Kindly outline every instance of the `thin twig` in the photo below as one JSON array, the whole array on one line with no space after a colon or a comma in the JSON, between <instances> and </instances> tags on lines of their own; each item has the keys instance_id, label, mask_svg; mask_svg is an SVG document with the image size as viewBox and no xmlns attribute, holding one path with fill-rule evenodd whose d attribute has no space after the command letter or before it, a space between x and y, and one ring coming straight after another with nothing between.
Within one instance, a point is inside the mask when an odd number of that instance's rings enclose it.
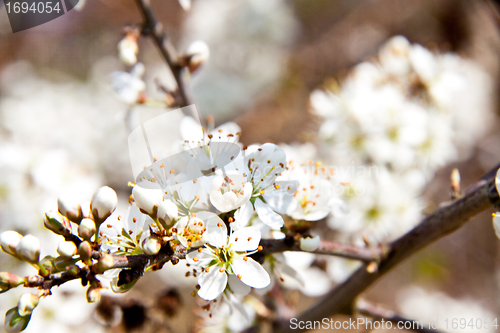
<instances>
[{"instance_id":1,"label":"thin twig","mask_svg":"<svg viewBox=\"0 0 500 333\"><path fill-rule=\"evenodd\" d=\"M361 247L350 244L333 242L324 240L321 240L318 249L310 253L336 256L363 261L364 262L378 262L388 254L388 248L382 245L375 247ZM257 254L264 256L269 254L287 251L295 251L308 252L301 249L297 243L290 239L264 239L259 243L264 249Z\"/></svg>"},{"instance_id":2,"label":"thin twig","mask_svg":"<svg viewBox=\"0 0 500 333\"><path fill-rule=\"evenodd\" d=\"M376 320L382 319L397 324L399 329L400 328L412 327L410 329L413 331L421 333L439 333L442 331L435 330L428 327L423 322L415 320L409 319L399 315L393 311L372 303L365 300L359 300L357 303L357 311L361 314L372 318ZM402 325L401 327L398 326Z\"/></svg>"},{"instance_id":3,"label":"thin twig","mask_svg":"<svg viewBox=\"0 0 500 333\"><path fill-rule=\"evenodd\" d=\"M460 228L469 220L476 215L492 206L500 203L499 196L495 187L494 176L490 176L488 180L482 180L472 186L470 190L461 198L448 205L441 207L432 214L427 217L411 231L389 244L390 248L387 257L382 259L376 272L368 272L365 265L352 274L350 278L325 295L319 302L300 315L296 320L303 321L316 321L341 313L353 315L353 304L358 296L382 276L411 255L428 245ZM276 332L300 332L305 330L291 329L289 321L282 321ZM491 171L490 175L495 173Z\"/></svg>"},{"instance_id":4,"label":"thin twig","mask_svg":"<svg viewBox=\"0 0 500 333\"><path fill-rule=\"evenodd\" d=\"M183 77L183 67L179 65L178 56L176 50L170 42L165 32L161 23L157 19L151 5L150 0L136 0L136 1L144 19L144 32L150 34L161 53L167 64L170 68L178 86L180 100L179 106L184 107L193 104L186 88Z\"/></svg>"}]
</instances>

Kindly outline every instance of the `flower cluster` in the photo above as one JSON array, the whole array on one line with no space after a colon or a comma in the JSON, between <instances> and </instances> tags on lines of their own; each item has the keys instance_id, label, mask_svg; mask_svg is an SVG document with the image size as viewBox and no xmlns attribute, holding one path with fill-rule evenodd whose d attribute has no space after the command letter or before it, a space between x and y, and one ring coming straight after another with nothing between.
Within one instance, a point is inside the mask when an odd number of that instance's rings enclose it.
<instances>
[{"instance_id":1,"label":"flower cluster","mask_svg":"<svg viewBox=\"0 0 500 333\"><path fill-rule=\"evenodd\" d=\"M110 280L110 289L118 294L130 290L145 271L159 269L167 260L175 264L184 258L190 266L198 268L198 296L212 305L205 308L214 314L223 302L234 307L235 299L245 299L252 288L264 291L273 287L276 275L283 283L285 274L291 279L286 281L291 288L300 288L307 293L309 289L304 287L305 275L312 261L293 269L299 261L291 252L288 256L289 265L278 255L257 256L263 248L260 244L262 237L269 239L287 237L304 251L314 252L319 245L319 237L310 237L309 228L299 227L304 224L324 219L340 201L333 191L335 184L332 170L310 161L299 165L287 160L285 152L278 146L270 143L243 147L238 142L240 128L233 122L206 130L186 118L181 124L181 133L185 134L182 145L172 143L186 153L195 151L185 169L170 169L157 160L139 175L137 183L133 183L127 212L123 217L112 214L117 206L117 195L110 187L102 187L95 192L88 206L59 198L57 212L47 212L43 226L64 238L57 247L57 257L49 256L40 259L40 242L32 235L22 236L14 231L3 232L0 237L3 251L31 264L38 270L38 275L23 278L2 272L1 282L2 292L21 285L41 288L39 294L30 297L8 313L6 325L10 331L19 331L27 325L31 312L40 299L50 294L51 284L43 280L84 278L90 285L87 292L88 302L99 301L103 281ZM145 256L152 258L136 267L120 268L121 258ZM238 146L238 154L229 159L230 163L222 166L218 161L229 153L234 154L234 146ZM195 167L206 171L194 172ZM192 174L201 176L193 180Z\"/></svg>"},{"instance_id":2,"label":"flower cluster","mask_svg":"<svg viewBox=\"0 0 500 333\"><path fill-rule=\"evenodd\" d=\"M423 206L419 198L426 183L432 179L437 168L468 155L470 149L487 127L492 114L490 103L489 77L473 63L454 54L436 54L417 44L411 44L403 35L392 38L381 47L376 61L359 63L341 82L330 81L324 90L316 90L311 95L310 100L313 113L323 120L318 134L323 158L339 167L341 181L350 185L342 196L346 203L344 213L337 211L329 221L330 227L357 234L373 242L394 238L411 228L419 219L419 212ZM371 166L376 174L354 170L356 166ZM472 104L475 112L470 112Z\"/></svg>"},{"instance_id":3,"label":"flower cluster","mask_svg":"<svg viewBox=\"0 0 500 333\"><path fill-rule=\"evenodd\" d=\"M338 232L332 237L364 247L368 244L379 244L405 232L419 220L423 203L418 196L437 168L465 154L487 119L488 107L478 102L485 95L469 93L485 84L480 72L470 63L453 55L434 54L419 45L412 45L403 37L397 36L380 49L377 62L359 64L341 84L330 84L327 89L314 91L311 96L312 110L323 120L319 133L319 149L311 143L298 146L279 145L268 143L243 146L239 141L241 130L237 124L231 122L215 127L212 117L205 128L192 117L186 116L179 123L180 139L165 149L177 153L162 159L150 155L151 161L130 184L132 188L124 216L113 214L119 202L114 190L104 185L96 191L87 205L62 198L57 201L58 210L45 213L44 227L61 238L53 255L41 256L41 242L32 235L22 235L16 231L7 231L0 234L1 249L13 257L34 266L38 274L23 277L7 272L0 272L0 293L22 286L37 289L37 293L24 293L4 317L7 332L19 332L26 328L38 303L51 294L53 287L78 278L87 289L86 296L88 303L98 303L107 281L112 292L124 293L130 290L146 272L160 270L169 262L176 266L182 259L190 270L184 276L197 278L190 286L200 305L200 319L222 330L234 327L244 330L264 307L258 296L284 288L297 289L309 296L318 296L326 293L334 283L340 283L359 265L359 261L347 261L336 258L322 260L313 253L325 253L331 233L322 228L325 224ZM160 100L151 95L144 80L145 66L138 62L140 27L128 27L118 46L119 57L129 71L112 73L112 85L119 98L132 109L138 105L168 107L180 104L181 92L158 86L165 93ZM177 59L179 67L194 73L209 57L208 45L195 41ZM500 236L500 212L492 218L495 229ZM473 104L481 115L469 116L466 109ZM379 258L375 258L366 268L373 271ZM180 0L182 7L189 8L190 0ZM318 157L336 166L324 165ZM500 170L496 188L500 185Z\"/></svg>"}]
</instances>

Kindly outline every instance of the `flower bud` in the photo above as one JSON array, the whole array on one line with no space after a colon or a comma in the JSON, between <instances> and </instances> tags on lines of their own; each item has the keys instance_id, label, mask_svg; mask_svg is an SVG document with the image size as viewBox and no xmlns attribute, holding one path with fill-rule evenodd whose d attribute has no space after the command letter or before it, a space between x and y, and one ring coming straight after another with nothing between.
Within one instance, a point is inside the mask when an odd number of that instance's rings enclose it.
<instances>
[{"instance_id":1,"label":"flower bud","mask_svg":"<svg viewBox=\"0 0 500 333\"><path fill-rule=\"evenodd\" d=\"M98 261L95 267L96 272L97 274L101 274L105 272L107 270L112 268L114 264L114 260L112 256L107 254L104 254Z\"/></svg>"},{"instance_id":2,"label":"flower bud","mask_svg":"<svg viewBox=\"0 0 500 333\"><path fill-rule=\"evenodd\" d=\"M94 303L99 302L101 298L101 294L100 289L94 286L92 286L88 288L86 296L87 298L87 302L90 303Z\"/></svg>"},{"instance_id":3,"label":"flower bud","mask_svg":"<svg viewBox=\"0 0 500 333\"><path fill-rule=\"evenodd\" d=\"M151 255L157 255L161 248L160 240L155 236L148 236L150 237L145 238L142 243L142 248L146 254Z\"/></svg>"},{"instance_id":4,"label":"flower bud","mask_svg":"<svg viewBox=\"0 0 500 333\"><path fill-rule=\"evenodd\" d=\"M460 187L461 177L458 169L456 168L455 167L452 171L450 178L451 182L452 189L454 192L458 192L460 191Z\"/></svg>"},{"instance_id":5,"label":"flower bud","mask_svg":"<svg viewBox=\"0 0 500 333\"><path fill-rule=\"evenodd\" d=\"M74 202L67 198L58 198L58 209L59 213L66 217L71 221L76 223L79 224L82 219L83 215L83 212L81 207L80 204Z\"/></svg>"},{"instance_id":6,"label":"flower bud","mask_svg":"<svg viewBox=\"0 0 500 333\"><path fill-rule=\"evenodd\" d=\"M69 241L64 241L59 243L57 249L57 253L61 256L66 258L70 258L74 256L75 255L77 251L77 247L76 246L73 242Z\"/></svg>"},{"instance_id":7,"label":"flower bud","mask_svg":"<svg viewBox=\"0 0 500 333\"><path fill-rule=\"evenodd\" d=\"M19 300L17 308L18 310L18 314L23 317L26 316L31 315L32 311L37 306L39 301L39 297L36 295L29 293L25 293L23 294L22 294Z\"/></svg>"},{"instance_id":8,"label":"flower bud","mask_svg":"<svg viewBox=\"0 0 500 333\"><path fill-rule=\"evenodd\" d=\"M25 235L21 240L18 245L16 249L17 254L21 259L34 264L39 262L40 253L40 249L41 245L39 240L35 237L31 235Z\"/></svg>"},{"instance_id":9,"label":"flower bud","mask_svg":"<svg viewBox=\"0 0 500 333\"><path fill-rule=\"evenodd\" d=\"M70 266L66 266L66 272L71 276L77 276L81 271L80 267L79 267L75 265L68 265Z\"/></svg>"},{"instance_id":10,"label":"flower bud","mask_svg":"<svg viewBox=\"0 0 500 333\"><path fill-rule=\"evenodd\" d=\"M25 283L26 279L18 276L14 274L7 272L0 272L0 293L2 293L12 288L14 288Z\"/></svg>"},{"instance_id":11,"label":"flower bud","mask_svg":"<svg viewBox=\"0 0 500 333\"><path fill-rule=\"evenodd\" d=\"M85 241L81 243L78 248L78 253L82 261L83 261L88 264L91 259L93 250L92 247L89 242Z\"/></svg>"},{"instance_id":12,"label":"flower bud","mask_svg":"<svg viewBox=\"0 0 500 333\"><path fill-rule=\"evenodd\" d=\"M163 225L169 225L172 221L173 220L178 217L178 208L172 201L167 199L162 202L159 206L157 216L160 221Z\"/></svg>"},{"instance_id":13,"label":"flower bud","mask_svg":"<svg viewBox=\"0 0 500 333\"><path fill-rule=\"evenodd\" d=\"M111 215L116 208L118 201L116 193L114 190L107 186L103 186L96 191L93 195L91 201L91 210L94 218L98 228L103 221Z\"/></svg>"},{"instance_id":14,"label":"flower bud","mask_svg":"<svg viewBox=\"0 0 500 333\"><path fill-rule=\"evenodd\" d=\"M51 256L45 256L44 258L40 260L39 265L40 269L39 273L43 276L47 276L56 271L55 264L55 258Z\"/></svg>"},{"instance_id":15,"label":"flower bud","mask_svg":"<svg viewBox=\"0 0 500 333\"><path fill-rule=\"evenodd\" d=\"M319 246L320 242L320 236L313 237L300 238L300 246L301 250L309 252L312 252L317 250Z\"/></svg>"},{"instance_id":16,"label":"flower bud","mask_svg":"<svg viewBox=\"0 0 500 333\"><path fill-rule=\"evenodd\" d=\"M137 42L137 38L136 34L128 33L118 44L118 53L120 60L124 63L129 66L133 66L137 61L137 55L139 50Z\"/></svg>"},{"instance_id":17,"label":"flower bud","mask_svg":"<svg viewBox=\"0 0 500 333\"><path fill-rule=\"evenodd\" d=\"M13 308L8 311L7 312L5 316L5 322L4 327L6 332L20 332L24 330L27 326L31 317L30 315L26 316L23 317L19 315L18 310L17 308Z\"/></svg>"},{"instance_id":18,"label":"flower bud","mask_svg":"<svg viewBox=\"0 0 500 333\"><path fill-rule=\"evenodd\" d=\"M44 226L55 233L64 236L68 236L71 232L71 225L69 221L63 216L58 213L53 211L50 211L45 214L44 222Z\"/></svg>"},{"instance_id":19,"label":"flower bud","mask_svg":"<svg viewBox=\"0 0 500 333\"><path fill-rule=\"evenodd\" d=\"M143 182L133 187L132 196L138 208L143 212L150 215L156 215L157 210L163 200L163 193L159 185L154 183L147 182Z\"/></svg>"},{"instance_id":20,"label":"flower bud","mask_svg":"<svg viewBox=\"0 0 500 333\"><path fill-rule=\"evenodd\" d=\"M54 265L57 271L62 272L67 271L68 267L72 265L76 262L76 259L60 256L61 257L57 257L54 261Z\"/></svg>"},{"instance_id":21,"label":"flower bud","mask_svg":"<svg viewBox=\"0 0 500 333\"><path fill-rule=\"evenodd\" d=\"M16 251L16 249L19 243L23 237L22 235L15 231L7 231L0 234L0 244L3 251L14 256L17 256Z\"/></svg>"},{"instance_id":22,"label":"flower bud","mask_svg":"<svg viewBox=\"0 0 500 333\"><path fill-rule=\"evenodd\" d=\"M94 237L96 230L96 226L94 221L90 219L84 218L80 223L78 227L78 233L81 238L85 240L90 241L93 235Z\"/></svg>"},{"instance_id":23,"label":"flower bud","mask_svg":"<svg viewBox=\"0 0 500 333\"><path fill-rule=\"evenodd\" d=\"M208 46L205 42L201 41L196 41L191 43L187 49L185 56L187 60L189 69L191 73L195 72L196 70L208 60L210 52Z\"/></svg>"}]
</instances>

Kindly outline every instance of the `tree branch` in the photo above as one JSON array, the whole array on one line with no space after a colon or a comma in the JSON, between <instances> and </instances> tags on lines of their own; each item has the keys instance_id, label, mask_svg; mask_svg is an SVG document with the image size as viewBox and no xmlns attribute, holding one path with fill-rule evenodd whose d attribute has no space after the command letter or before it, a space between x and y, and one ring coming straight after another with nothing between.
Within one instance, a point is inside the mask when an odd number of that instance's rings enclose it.
<instances>
[{"instance_id":1,"label":"tree branch","mask_svg":"<svg viewBox=\"0 0 500 333\"><path fill-rule=\"evenodd\" d=\"M144 19L144 31L151 35L160 52L170 68L178 86L180 100L179 106L184 107L193 104L189 95L188 94L183 78L183 67L179 65L177 52L174 47L170 42L165 32L161 23L157 19L151 6L151 0L135 0L141 12Z\"/></svg>"},{"instance_id":2,"label":"tree branch","mask_svg":"<svg viewBox=\"0 0 500 333\"><path fill-rule=\"evenodd\" d=\"M321 240L317 250L309 253L329 255L358 260L365 262L378 262L388 254L388 248L382 245L375 247L361 247L350 244L333 242L324 240ZM274 253L288 251L293 251L308 252L301 249L299 245L291 239L262 239L260 243L264 250L257 252L258 256L263 256Z\"/></svg>"},{"instance_id":3,"label":"tree branch","mask_svg":"<svg viewBox=\"0 0 500 333\"><path fill-rule=\"evenodd\" d=\"M323 299L300 315L296 320L303 321L313 321L318 320L342 313L353 315L353 303L358 296L382 276L401 262L424 247L462 227L467 221L479 213L500 202L498 193L495 187L494 172L490 172L487 180L483 179L476 183L465 193L463 197L451 203L446 204L427 217L411 231L389 244L389 251L387 257L381 260L378 271L373 273L368 272L365 265L352 274L350 278L325 295ZM298 329L292 330L288 322L282 321L276 331L281 333L288 332L298 332L305 331Z\"/></svg>"}]
</instances>

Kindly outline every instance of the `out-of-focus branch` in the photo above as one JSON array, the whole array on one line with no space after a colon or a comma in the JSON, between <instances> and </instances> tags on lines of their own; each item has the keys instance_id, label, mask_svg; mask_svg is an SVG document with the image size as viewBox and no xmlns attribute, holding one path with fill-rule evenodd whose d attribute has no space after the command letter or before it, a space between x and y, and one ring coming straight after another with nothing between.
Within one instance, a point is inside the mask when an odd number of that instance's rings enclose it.
<instances>
[{"instance_id":1,"label":"out-of-focus branch","mask_svg":"<svg viewBox=\"0 0 500 333\"><path fill-rule=\"evenodd\" d=\"M158 21L152 8L150 0L136 0L136 1L144 19L143 29L143 33L150 35L159 49L163 57L170 68L178 86L179 98L179 106L182 107L193 104L186 88L183 77L183 68L179 63L178 55L174 47L170 42L163 28L162 24Z\"/></svg>"},{"instance_id":2,"label":"out-of-focus branch","mask_svg":"<svg viewBox=\"0 0 500 333\"><path fill-rule=\"evenodd\" d=\"M411 327L410 330L421 333L440 333L440 331L431 329L421 322L403 317L392 311L375 304L369 302L365 300L359 300L357 303L357 311L361 314L372 318L376 320L382 319L396 324L400 324L404 327Z\"/></svg>"},{"instance_id":3,"label":"out-of-focus branch","mask_svg":"<svg viewBox=\"0 0 500 333\"><path fill-rule=\"evenodd\" d=\"M185 259L185 251L177 251L172 254L170 250L166 252L161 252L155 255L150 255L144 254L125 256L127 255L112 255L113 261L113 265L108 269L136 269L142 271L148 266L158 265L158 269L164 264L170 261L177 263L181 259ZM77 279L81 279L84 281L93 276L94 273L87 267L83 267L76 275L69 272L62 272L50 275L46 277L38 276L29 277L25 285L27 287L34 288L38 287L44 289L49 289L55 286L59 286L69 281ZM95 259L99 259L101 256L99 252L95 251L92 256Z\"/></svg>"},{"instance_id":4,"label":"out-of-focus branch","mask_svg":"<svg viewBox=\"0 0 500 333\"><path fill-rule=\"evenodd\" d=\"M411 255L428 245L460 228L470 219L479 213L491 207L500 203L499 196L495 186L494 172L490 172L488 179L482 179L476 183L459 199L451 203L442 206L432 214L423 219L423 221L412 230L398 239L389 244L388 256L382 259L376 272L368 273L366 264L353 273L351 277L324 296L322 300L300 315L296 320L301 321L315 321L342 313L352 315L354 302L359 295L382 276ZM300 332L305 330L296 329L292 330L289 322L282 321L276 331L280 332Z\"/></svg>"},{"instance_id":5,"label":"out-of-focus branch","mask_svg":"<svg viewBox=\"0 0 500 333\"><path fill-rule=\"evenodd\" d=\"M321 240L317 250L309 253L337 256L366 262L378 262L388 254L388 248L382 245L375 247L361 247L350 244L332 242L324 240ZM260 245L264 248L258 252L258 256L287 251L295 251L308 252L301 249L297 243L290 239L262 239Z\"/></svg>"}]
</instances>

